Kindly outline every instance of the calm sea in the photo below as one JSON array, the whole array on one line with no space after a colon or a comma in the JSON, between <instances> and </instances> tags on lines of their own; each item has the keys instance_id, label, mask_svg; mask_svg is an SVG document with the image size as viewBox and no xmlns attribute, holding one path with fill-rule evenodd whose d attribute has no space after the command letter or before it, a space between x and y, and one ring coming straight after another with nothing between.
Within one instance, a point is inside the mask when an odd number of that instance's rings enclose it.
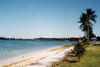
<instances>
[{"instance_id":1,"label":"calm sea","mask_svg":"<svg viewBox=\"0 0 100 67\"><path fill-rule=\"evenodd\" d=\"M45 49L53 47L63 46L64 45L68 45L74 42L70 41L38 41L24 40L0 40L0 60L9 58L17 56L31 52L33 52Z\"/></svg>"}]
</instances>

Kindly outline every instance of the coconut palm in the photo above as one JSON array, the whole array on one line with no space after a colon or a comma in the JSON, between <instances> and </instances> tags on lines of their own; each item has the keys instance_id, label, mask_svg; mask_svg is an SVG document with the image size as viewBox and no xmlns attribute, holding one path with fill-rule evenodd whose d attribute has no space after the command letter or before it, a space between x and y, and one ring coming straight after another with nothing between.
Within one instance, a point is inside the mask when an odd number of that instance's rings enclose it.
<instances>
[{"instance_id":1,"label":"coconut palm","mask_svg":"<svg viewBox=\"0 0 100 67\"><path fill-rule=\"evenodd\" d=\"M96 19L95 21L96 16L95 11L92 11L92 9L86 9L87 12L86 13L82 13L81 17L80 15L80 19L79 23L81 23L80 28L84 33L87 40L91 40L91 38L95 36L93 32L93 22L96 23Z\"/></svg>"}]
</instances>

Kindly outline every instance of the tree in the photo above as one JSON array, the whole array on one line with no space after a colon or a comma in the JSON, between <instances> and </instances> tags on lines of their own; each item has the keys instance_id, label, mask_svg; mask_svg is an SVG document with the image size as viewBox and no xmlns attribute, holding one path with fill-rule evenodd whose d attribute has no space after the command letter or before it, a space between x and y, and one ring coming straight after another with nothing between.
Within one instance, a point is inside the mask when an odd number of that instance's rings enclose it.
<instances>
[{"instance_id":1,"label":"tree","mask_svg":"<svg viewBox=\"0 0 100 67\"><path fill-rule=\"evenodd\" d=\"M80 25L80 29L83 31L85 36L87 40L91 40L91 38L95 37L94 33L93 32L93 22L96 23L96 19L95 18L97 17L95 13L96 12L91 9L86 9L86 13L82 13L82 15L80 17L80 21L78 22L82 25Z\"/></svg>"}]
</instances>

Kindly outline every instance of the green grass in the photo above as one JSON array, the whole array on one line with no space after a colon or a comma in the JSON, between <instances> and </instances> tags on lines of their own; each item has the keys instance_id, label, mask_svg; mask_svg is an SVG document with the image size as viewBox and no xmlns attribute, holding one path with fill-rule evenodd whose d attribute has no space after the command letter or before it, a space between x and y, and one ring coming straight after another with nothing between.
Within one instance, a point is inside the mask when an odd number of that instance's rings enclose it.
<instances>
[{"instance_id":1,"label":"green grass","mask_svg":"<svg viewBox=\"0 0 100 67\"><path fill-rule=\"evenodd\" d=\"M90 46L86 48L87 51L84 56L81 57L80 62L76 62L77 60L77 58L75 57L71 57L67 58L65 57L63 61L54 63L54 65L50 67L100 67L100 46ZM68 60L69 60L69 61L68 62ZM69 62L70 61L72 62Z\"/></svg>"},{"instance_id":2,"label":"green grass","mask_svg":"<svg viewBox=\"0 0 100 67\"><path fill-rule=\"evenodd\" d=\"M53 49L49 50L52 51L60 50L71 47L72 46L74 45L64 45L64 46Z\"/></svg>"}]
</instances>

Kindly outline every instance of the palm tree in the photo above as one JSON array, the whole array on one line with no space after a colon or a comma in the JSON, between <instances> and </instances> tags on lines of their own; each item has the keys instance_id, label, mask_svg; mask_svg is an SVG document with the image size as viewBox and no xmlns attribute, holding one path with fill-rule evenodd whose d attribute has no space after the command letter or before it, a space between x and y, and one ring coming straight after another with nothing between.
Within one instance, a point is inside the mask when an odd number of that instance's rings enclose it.
<instances>
[{"instance_id":1,"label":"palm tree","mask_svg":"<svg viewBox=\"0 0 100 67\"><path fill-rule=\"evenodd\" d=\"M87 12L86 13L82 13L81 17L80 15L80 19L79 23L81 23L80 28L84 33L85 36L87 40L91 40L91 38L95 36L93 32L93 22L96 23L95 17L96 18L97 17L94 10L93 12L92 9L86 9Z\"/></svg>"}]
</instances>

